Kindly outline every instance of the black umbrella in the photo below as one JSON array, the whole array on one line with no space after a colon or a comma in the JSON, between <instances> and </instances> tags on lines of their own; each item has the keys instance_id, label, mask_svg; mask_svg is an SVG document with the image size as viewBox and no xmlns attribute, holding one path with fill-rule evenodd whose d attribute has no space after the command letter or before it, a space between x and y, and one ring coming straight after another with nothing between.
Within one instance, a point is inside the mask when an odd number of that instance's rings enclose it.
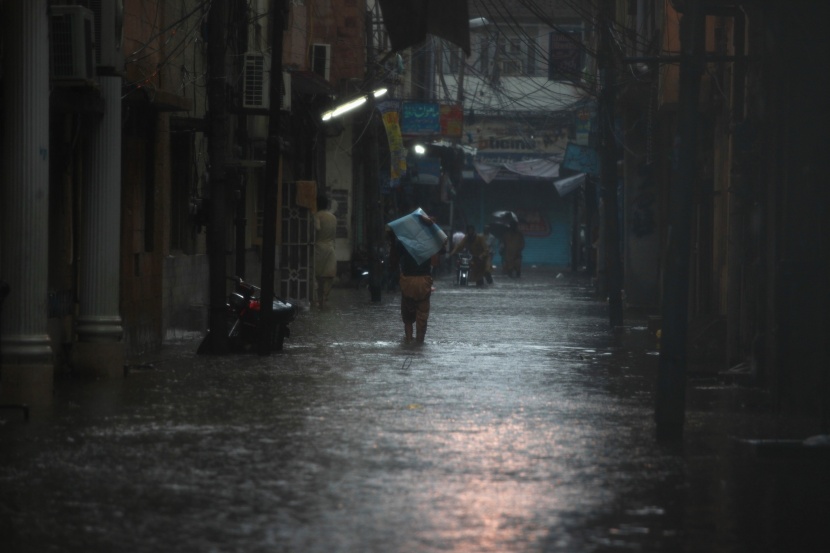
<instances>
[{"instance_id":1,"label":"black umbrella","mask_svg":"<svg viewBox=\"0 0 830 553\"><path fill-rule=\"evenodd\" d=\"M508 224L515 223L519 223L519 217L512 211L508 211L505 210L501 211L496 211L492 213L492 217L494 218L495 222Z\"/></svg>"}]
</instances>

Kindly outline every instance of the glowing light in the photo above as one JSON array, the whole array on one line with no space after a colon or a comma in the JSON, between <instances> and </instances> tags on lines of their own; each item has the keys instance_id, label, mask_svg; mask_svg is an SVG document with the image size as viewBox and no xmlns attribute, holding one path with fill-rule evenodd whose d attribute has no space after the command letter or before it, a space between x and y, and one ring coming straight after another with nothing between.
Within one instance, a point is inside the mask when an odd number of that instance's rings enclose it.
<instances>
[{"instance_id":1,"label":"glowing light","mask_svg":"<svg viewBox=\"0 0 830 553\"><path fill-rule=\"evenodd\" d=\"M339 106L333 110L323 113L322 118L323 121L326 121L334 117L336 117L354 109L365 103L367 99L364 95Z\"/></svg>"},{"instance_id":2,"label":"glowing light","mask_svg":"<svg viewBox=\"0 0 830 553\"><path fill-rule=\"evenodd\" d=\"M323 121L327 121L331 119L356 108L367 102L370 96L377 98L387 93L387 88L380 88L375 90L369 95L365 95L349 101L336 107L335 109L324 112L321 117Z\"/></svg>"}]
</instances>

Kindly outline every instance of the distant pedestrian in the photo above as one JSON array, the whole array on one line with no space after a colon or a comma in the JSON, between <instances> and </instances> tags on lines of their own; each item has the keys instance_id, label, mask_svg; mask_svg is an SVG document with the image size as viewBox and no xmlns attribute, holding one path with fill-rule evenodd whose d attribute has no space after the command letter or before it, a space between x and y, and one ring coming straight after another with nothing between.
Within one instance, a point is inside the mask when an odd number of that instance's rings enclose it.
<instances>
[{"instance_id":1,"label":"distant pedestrian","mask_svg":"<svg viewBox=\"0 0 830 553\"><path fill-rule=\"evenodd\" d=\"M504 274L511 277L521 277L522 256L525 245L525 241L524 236L518 227L518 223L512 222L502 238L502 267Z\"/></svg>"},{"instance_id":2,"label":"distant pedestrian","mask_svg":"<svg viewBox=\"0 0 830 553\"><path fill-rule=\"evenodd\" d=\"M493 267L492 263L495 258L495 254L499 249L499 240L492 234L490 225L485 225L483 232L483 236L487 245L490 258L489 259L489 263L485 268L485 273L484 275L486 280L489 284L493 283L492 273Z\"/></svg>"},{"instance_id":3,"label":"distant pedestrian","mask_svg":"<svg viewBox=\"0 0 830 553\"><path fill-rule=\"evenodd\" d=\"M330 200L324 195L319 195L317 199L317 211L315 215L315 245L314 250L315 276L317 284L317 306L322 308L328 300L336 272L335 240L337 223L336 216L328 210Z\"/></svg>"}]
</instances>

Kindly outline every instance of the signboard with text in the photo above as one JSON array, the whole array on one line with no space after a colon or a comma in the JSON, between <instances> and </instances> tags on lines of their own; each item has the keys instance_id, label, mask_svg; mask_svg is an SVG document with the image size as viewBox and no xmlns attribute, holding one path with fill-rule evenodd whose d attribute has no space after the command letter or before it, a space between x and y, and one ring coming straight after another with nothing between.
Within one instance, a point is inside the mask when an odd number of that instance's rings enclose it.
<instances>
[{"instance_id":1,"label":"signboard with text","mask_svg":"<svg viewBox=\"0 0 830 553\"><path fill-rule=\"evenodd\" d=\"M441 104L440 109L440 122L441 136L451 138L461 138L463 130L463 112L460 105Z\"/></svg>"},{"instance_id":2,"label":"signboard with text","mask_svg":"<svg viewBox=\"0 0 830 553\"><path fill-rule=\"evenodd\" d=\"M438 103L413 102L403 102L401 106L401 131L403 135L437 135L441 132L440 115L440 107Z\"/></svg>"},{"instance_id":3,"label":"signboard with text","mask_svg":"<svg viewBox=\"0 0 830 553\"><path fill-rule=\"evenodd\" d=\"M549 79L556 81L580 81L582 74L585 48L582 44L582 29L560 29L550 32L549 39L550 62L549 67Z\"/></svg>"},{"instance_id":4,"label":"signboard with text","mask_svg":"<svg viewBox=\"0 0 830 553\"><path fill-rule=\"evenodd\" d=\"M568 143L562 165L563 168L579 172L586 173L592 176L599 176L599 159L596 150L590 147L581 145L574 143Z\"/></svg>"}]
</instances>

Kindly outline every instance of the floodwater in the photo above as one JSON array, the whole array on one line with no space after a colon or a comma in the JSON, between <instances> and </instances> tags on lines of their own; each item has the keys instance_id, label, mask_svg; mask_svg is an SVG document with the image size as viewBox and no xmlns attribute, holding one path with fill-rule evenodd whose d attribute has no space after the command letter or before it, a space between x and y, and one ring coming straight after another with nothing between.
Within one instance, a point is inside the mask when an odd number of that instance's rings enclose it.
<instances>
[{"instance_id":1,"label":"floodwater","mask_svg":"<svg viewBox=\"0 0 830 553\"><path fill-rule=\"evenodd\" d=\"M737 438L790 438L800 430L772 415L765 394L706 378L692 380L684 443L660 446L653 438L653 392L658 358L657 344L642 320L632 319L615 332L608 329L606 304L595 299L587 279L527 269L521 279L498 278L492 288L456 287L447 276L437 280L426 345L404 345L397 294L384 292L381 302L371 302L366 291L337 287L329 309L302 312L282 353L262 357L250 353L224 357L195 356L199 336L182 335L157 354L132 361L124 380L79 382L66 375L58 379L53 408L33 412L28 424L15 412L0 411L0 549L5 552L408 552L714 552L799 551L818 538L828 510L826 465L807 459L758 459Z\"/></svg>"}]
</instances>

